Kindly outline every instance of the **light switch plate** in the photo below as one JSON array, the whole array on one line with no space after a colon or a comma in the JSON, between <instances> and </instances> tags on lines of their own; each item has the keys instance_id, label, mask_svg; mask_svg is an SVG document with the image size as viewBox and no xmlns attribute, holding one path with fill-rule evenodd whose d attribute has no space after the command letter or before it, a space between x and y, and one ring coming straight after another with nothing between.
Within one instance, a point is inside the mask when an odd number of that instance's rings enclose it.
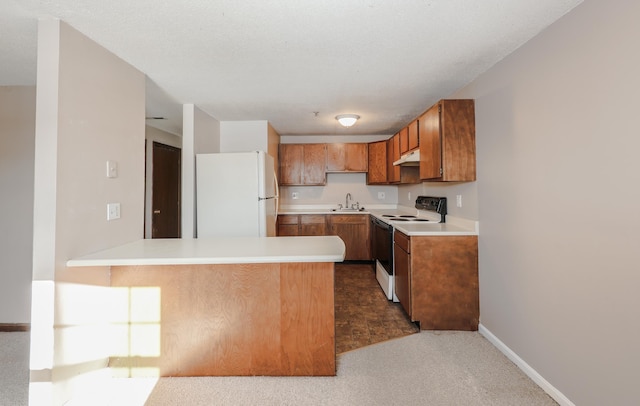
<instances>
[{"instance_id":1,"label":"light switch plate","mask_svg":"<svg viewBox=\"0 0 640 406\"><path fill-rule=\"evenodd\" d=\"M108 203L107 206L107 219L108 221L118 219L120 218L120 203Z\"/></svg>"},{"instance_id":2,"label":"light switch plate","mask_svg":"<svg viewBox=\"0 0 640 406\"><path fill-rule=\"evenodd\" d=\"M110 178L115 178L118 176L118 172L117 163L118 162L110 160L106 162L107 177Z\"/></svg>"}]
</instances>

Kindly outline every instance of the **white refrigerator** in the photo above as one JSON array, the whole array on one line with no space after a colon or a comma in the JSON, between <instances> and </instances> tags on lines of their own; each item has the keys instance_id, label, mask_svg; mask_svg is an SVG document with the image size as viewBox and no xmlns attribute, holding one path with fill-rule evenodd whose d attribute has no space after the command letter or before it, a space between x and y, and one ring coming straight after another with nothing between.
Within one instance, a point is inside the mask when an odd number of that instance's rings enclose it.
<instances>
[{"instance_id":1,"label":"white refrigerator","mask_svg":"<svg viewBox=\"0 0 640 406\"><path fill-rule=\"evenodd\" d=\"M278 184L275 176L274 159L264 151L251 151L253 152L196 154L196 196L197 238L212 237L252 236L263 237L276 235L276 225L278 198Z\"/></svg>"}]
</instances>

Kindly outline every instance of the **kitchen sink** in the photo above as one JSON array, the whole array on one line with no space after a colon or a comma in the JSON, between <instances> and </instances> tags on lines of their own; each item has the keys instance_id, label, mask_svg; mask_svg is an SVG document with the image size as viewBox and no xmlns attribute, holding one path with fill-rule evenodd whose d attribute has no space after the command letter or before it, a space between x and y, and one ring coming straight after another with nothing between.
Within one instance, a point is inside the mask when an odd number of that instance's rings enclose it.
<instances>
[{"instance_id":1,"label":"kitchen sink","mask_svg":"<svg viewBox=\"0 0 640 406\"><path fill-rule=\"evenodd\" d=\"M340 208L336 209L336 208L330 210L333 212L354 212L363 211L365 210L364 207L360 207L362 208Z\"/></svg>"}]
</instances>

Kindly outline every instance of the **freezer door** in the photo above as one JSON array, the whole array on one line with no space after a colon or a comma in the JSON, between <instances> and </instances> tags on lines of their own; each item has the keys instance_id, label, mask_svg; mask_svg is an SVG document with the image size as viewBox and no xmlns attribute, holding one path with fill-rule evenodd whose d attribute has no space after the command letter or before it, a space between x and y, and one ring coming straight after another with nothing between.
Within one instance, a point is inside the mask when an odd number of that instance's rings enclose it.
<instances>
[{"instance_id":1,"label":"freezer door","mask_svg":"<svg viewBox=\"0 0 640 406\"><path fill-rule=\"evenodd\" d=\"M197 176L197 238L219 236L260 236L260 202L258 194L260 180L257 175L260 171L256 152L251 153L207 154L200 154L196 156Z\"/></svg>"}]
</instances>

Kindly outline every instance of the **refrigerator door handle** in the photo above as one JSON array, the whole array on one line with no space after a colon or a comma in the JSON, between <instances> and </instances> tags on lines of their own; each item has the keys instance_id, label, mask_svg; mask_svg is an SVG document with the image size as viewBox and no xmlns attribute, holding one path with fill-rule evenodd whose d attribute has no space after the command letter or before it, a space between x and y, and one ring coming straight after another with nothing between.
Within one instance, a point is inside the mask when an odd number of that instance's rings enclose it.
<instances>
[{"instance_id":1,"label":"refrigerator door handle","mask_svg":"<svg viewBox=\"0 0 640 406\"><path fill-rule=\"evenodd\" d=\"M275 215L276 221L278 216L279 202L279 187L276 170L274 169L274 173L275 193L275 200L276 198L275 206Z\"/></svg>"}]
</instances>

